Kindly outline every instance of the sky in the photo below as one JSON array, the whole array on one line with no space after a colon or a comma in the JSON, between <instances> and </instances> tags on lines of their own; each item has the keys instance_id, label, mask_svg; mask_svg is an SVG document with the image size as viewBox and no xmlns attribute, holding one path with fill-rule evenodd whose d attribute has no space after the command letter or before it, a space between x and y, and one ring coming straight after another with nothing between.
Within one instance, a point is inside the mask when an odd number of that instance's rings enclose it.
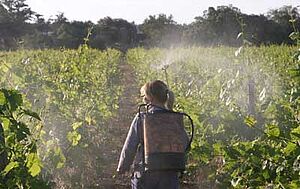
<instances>
[{"instance_id":1,"label":"sky","mask_svg":"<svg viewBox=\"0 0 300 189\"><path fill-rule=\"evenodd\" d=\"M55 18L55 15L63 12L69 21L91 21L95 23L102 18L109 16L112 18L122 18L130 22L135 22L136 24L140 24L151 15L157 15L161 13L168 15L173 15L173 20L180 24L186 23L187 24L193 22L195 17L203 15L203 11L208 9L208 7L215 7L223 5L232 5L239 8L242 13L251 14L266 14L271 9L275 9L285 5L300 6L300 0L171 0L97 0L27 0L26 2L32 10L44 16L45 19L51 18Z\"/></svg>"}]
</instances>

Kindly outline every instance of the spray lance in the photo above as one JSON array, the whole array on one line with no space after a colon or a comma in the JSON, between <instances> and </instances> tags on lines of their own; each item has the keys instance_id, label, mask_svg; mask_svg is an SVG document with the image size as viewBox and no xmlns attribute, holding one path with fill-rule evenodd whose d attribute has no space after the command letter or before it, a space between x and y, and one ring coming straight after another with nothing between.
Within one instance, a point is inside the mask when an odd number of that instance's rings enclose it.
<instances>
[{"instance_id":1,"label":"spray lance","mask_svg":"<svg viewBox=\"0 0 300 189\"><path fill-rule=\"evenodd\" d=\"M169 64L168 66L167 64L163 66L162 69L164 73L166 82L167 85L170 86L168 80L168 76L167 69L169 68Z\"/></svg>"}]
</instances>

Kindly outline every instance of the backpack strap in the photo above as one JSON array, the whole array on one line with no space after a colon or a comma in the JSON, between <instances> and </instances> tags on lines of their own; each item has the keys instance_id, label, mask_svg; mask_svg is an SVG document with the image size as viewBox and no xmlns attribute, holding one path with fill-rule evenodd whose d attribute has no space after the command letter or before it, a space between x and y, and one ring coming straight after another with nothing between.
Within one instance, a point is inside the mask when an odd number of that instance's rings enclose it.
<instances>
[{"instance_id":1,"label":"backpack strap","mask_svg":"<svg viewBox=\"0 0 300 189\"><path fill-rule=\"evenodd\" d=\"M185 152L188 152L190 150L192 141L193 141L194 135L194 126L192 118L187 114L183 112L180 112L181 114L187 117L188 117L189 121L190 119L191 127L191 137L186 149Z\"/></svg>"},{"instance_id":2,"label":"backpack strap","mask_svg":"<svg viewBox=\"0 0 300 189\"><path fill-rule=\"evenodd\" d=\"M142 170L143 168L142 172L143 171L142 175L145 171L146 166L145 161L145 155L144 140L144 136L143 129L144 131L143 127L142 116L141 108L144 107L146 107L147 109L148 104L142 104L138 106L140 107L138 109L139 123L139 127L140 127L139 131L140 139L142 150Z\"/></svg>"}]
</instances>

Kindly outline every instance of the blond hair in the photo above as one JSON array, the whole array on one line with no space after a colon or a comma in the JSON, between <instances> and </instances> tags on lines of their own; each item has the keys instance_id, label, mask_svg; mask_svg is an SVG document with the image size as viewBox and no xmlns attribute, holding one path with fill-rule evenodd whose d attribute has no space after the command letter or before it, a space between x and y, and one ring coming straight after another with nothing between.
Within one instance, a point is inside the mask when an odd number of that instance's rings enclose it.
<instances>
[{"instance_id":1,"label":"blond hair","mask_svg":"<svg viewBox=\"0 0 300 189\"><path fill-rule=\"evenodd\" d=\"M153 98L159 102L163 104L164 104L167 109L172 110L173 108L174 103L175 99L175 95L174 94L163 81L159 80L154 80L156 81L148 82L142 86L141 91L142 94L146 95L146 97L150 97Z\"/></svg>"}]
</instances>

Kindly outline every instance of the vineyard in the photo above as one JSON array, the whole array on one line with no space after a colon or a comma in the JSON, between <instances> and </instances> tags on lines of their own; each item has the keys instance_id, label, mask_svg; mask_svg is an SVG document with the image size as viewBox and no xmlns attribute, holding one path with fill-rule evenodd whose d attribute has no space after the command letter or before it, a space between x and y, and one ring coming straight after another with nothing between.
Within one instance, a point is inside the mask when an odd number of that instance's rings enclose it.
<instances>
[{"instance_id":1,"label":"vineyard","mask_svg":"<svg viewBox=\"0 0 300 189\"><path fill-rule=\"evenodd\" d=\"M76 50L22 50L11 52L0 52L0 120L1 148L0 155L1 181L0 188L129 188L129 177L123 178L114 177L119 155L131 121L141 100L139 96L139 88L146 82L156 79L164 80L176 96L175 109L189 114L195 122L195 135L189 155L187 169L181 180L182 188L285 188L298 189L300 184L300 72L298 46L269 46L236 48L222 47L207 48L199 47L165 49L153 48L148 50L141 48L130 49L126 54L113 49L103 51L95 50L85 45Z\"/></svg>"}]
</instances>

